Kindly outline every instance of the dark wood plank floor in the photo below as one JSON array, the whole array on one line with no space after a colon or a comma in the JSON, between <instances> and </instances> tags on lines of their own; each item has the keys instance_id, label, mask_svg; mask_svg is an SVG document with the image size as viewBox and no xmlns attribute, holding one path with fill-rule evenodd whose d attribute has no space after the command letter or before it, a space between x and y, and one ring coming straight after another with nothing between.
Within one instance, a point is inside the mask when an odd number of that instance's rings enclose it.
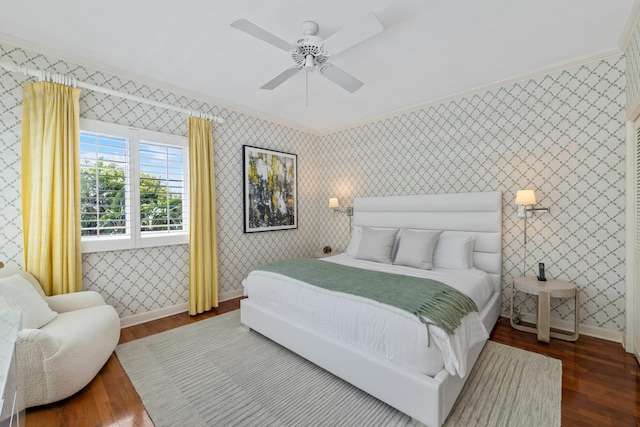
<instances>
[{"instance_id":1,"label":"dark wood plank floor","mask_svg":"<svg viewBox=\"0 0 640 427\"><path fill-rule=\"evenodd\" d=\"M501 318L491 335L491 340L546 355L563 361L562 426L640 426L640 366L633 355L624 351L620 344L581 335L575 343L554 339L548 344L538 342L535 334L517 331L510 327L509 318Z\"/></svg>"},{"instance_id":2,"label":"dark wood plank floor","mask_svg":"<svg viewBox=\"0 0 640 427\"><path fill-rule=\"evenodd\" d=\"M575 343L552 339L550 344L539 343L534 334L513 330L507 318L499 321L491 335L491 340L560 359L563 364L562 425L586 427L591 426L640 426L640 367L632 355L624 351L620 344L583 336ZM113 354L105 366L89 385L72 397L58 403L27 409L26 427L73 427L102 426L106 427L153 426L138 396L116 358ZM122 343L201 320L239 308L239 299L222 302L218 308L208 313L192 317L185 313L123 329L120 341Z\"/></svg>"}]
</instances>

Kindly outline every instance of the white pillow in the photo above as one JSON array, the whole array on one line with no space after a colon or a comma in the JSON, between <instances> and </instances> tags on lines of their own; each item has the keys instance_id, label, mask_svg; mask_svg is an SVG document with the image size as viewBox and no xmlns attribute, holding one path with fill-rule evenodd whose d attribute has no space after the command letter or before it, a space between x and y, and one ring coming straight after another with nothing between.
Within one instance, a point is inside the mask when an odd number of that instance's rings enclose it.
<instances>
[{"instance_id":1,"label":"white pillow","mask_svg":"<svg viewBox=\"0 0 640 427\"><path fill-rule=\"evenodd\" d=\"M22 326L26 329L38 329L53 320L59 314L49 308L46 302L38 293L30 282L19 274L0 279L0 311L9 310L20 310L22 313Z\"/></svg>"},{"instance_id":2,"label":"white pillow","mask_svg":"<svg viewBox=\"0 0 640 427\"><path fill-rule=\"evenodd\" d=\"M357 254L359 248L362 235L362 227L358 226L354 226L350 242L346 250L347 254L355 257ZM399 241L399 234L397 234L393 249L392 250L391 259L394 259L397 252ZM377 230L392 230L388 228L372 227L372 229Z\"/></svg>"},{"instance_id":3,"label":"white pillow","mask_svg":"<svg viewBox=\"0 0 640 427\"><path fill-rule=\"evenodd\" d=\"M359 247L362 234L362 227L354 227L353 230L350 242L346 250L347 255L356 256Z\"/></svg>"},{"instance_id":4,"label":"white pillow","mask_svg":"<svg viewBox=\"0 0 640 427\"><path fill-rule=\"evenodd\" d=\"M475 241L475 235L450 235L444 234L439 237L433 255L433 263L435 268L467 269L473 267L473 248Z\"/></svg>"},{"instance_id":5,"label":"white pillow","mask_svg":"<svg viewBox=\"0 0 640 427\"><path fill-rule=\"evenodd\" d=\"M392 252L398 231L398 229L375 229L367 227L363 227L362 231L362 235L357 253L355 258L389 264L392 264Z\"/></svg>"},{"instance_id":6,"label":"white pillow","mask_svg":"<svg viewBox=\"0 0 640 427\"><path fill-rule=\"evenodd\" d=\"M433 256L434 250L442 231L417 231L405 229L401 231L398 250L393 263L399 265L403 265L421 269L433 269Z\"/></svg>"}]
</instances>

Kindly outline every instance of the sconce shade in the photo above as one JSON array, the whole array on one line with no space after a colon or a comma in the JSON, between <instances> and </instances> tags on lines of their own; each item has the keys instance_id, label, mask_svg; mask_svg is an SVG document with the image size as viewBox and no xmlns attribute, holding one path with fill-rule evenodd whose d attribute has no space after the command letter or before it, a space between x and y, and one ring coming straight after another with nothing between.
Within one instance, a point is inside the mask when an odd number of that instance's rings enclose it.
<instances>
[{"instance_id":1,"label":"sconce shade","mask_svg":"<svg viewBox=\"0 0 640 427\"><path fill-rule=\"evenodd\" d=\"M329 201L329 208L334 209L340 208L339 207L339 205L338 198L330 198Z\"/></svg>"},{"instance_id":2,"label":"sconce shade","mask_svg":"<svg viewBox=\"0 0 640 427\"><path fill-rule=\"evenodd\" d=\"M536 204L536 199L534 190L518 190L516 195L515 204L520 205L527 206Z\"/></svg>"}]
</instances>

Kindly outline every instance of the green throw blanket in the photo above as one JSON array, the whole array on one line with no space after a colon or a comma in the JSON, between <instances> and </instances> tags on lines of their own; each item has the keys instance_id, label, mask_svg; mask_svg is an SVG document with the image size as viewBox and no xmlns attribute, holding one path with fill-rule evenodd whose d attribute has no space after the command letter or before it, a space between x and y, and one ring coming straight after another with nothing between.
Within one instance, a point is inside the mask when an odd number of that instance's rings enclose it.
<instances>
[{"instance_id":1,"label":"green throw blanket","mask_svg":"<svg viewBox=\"0 0 640 427\"><path fill-rule=\"evenodd\" d=\"M435 324L450 335L459 326L463 317L470 312L477 311L477 306L471 298L449 286L434 280L362 269L319 260L298 258L276 262L260 266L256 270L278 273L328 290L341 292L359 296L399 308L415 315L425 324ZM422 316L428 317L428 323Z\"/></svg>"}]
</instances>

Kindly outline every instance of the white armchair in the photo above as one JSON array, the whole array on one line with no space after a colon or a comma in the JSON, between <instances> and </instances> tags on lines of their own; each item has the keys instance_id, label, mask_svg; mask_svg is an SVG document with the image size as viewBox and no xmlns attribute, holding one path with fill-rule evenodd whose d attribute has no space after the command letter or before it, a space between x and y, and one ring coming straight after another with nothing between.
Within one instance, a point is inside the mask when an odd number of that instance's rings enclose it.
<instances>
[{"instance_id":1,"label":"white armchair","mask_svg":"<svg viewBox=\"0 0 640 427\"><path fill-rule=\"evenodd\" d=\"M102 296L98 292L86 291L47 297L36 279L30 273L10 268L0 268L0 310L22 310L22 328L19 333L16 348L19 387L24 407L31 407L54 402L71 396L87 385L101 369L117 346L120 334L120 322L118 314L112 306L106 304Z\"/></svg>"}]
</instances>

